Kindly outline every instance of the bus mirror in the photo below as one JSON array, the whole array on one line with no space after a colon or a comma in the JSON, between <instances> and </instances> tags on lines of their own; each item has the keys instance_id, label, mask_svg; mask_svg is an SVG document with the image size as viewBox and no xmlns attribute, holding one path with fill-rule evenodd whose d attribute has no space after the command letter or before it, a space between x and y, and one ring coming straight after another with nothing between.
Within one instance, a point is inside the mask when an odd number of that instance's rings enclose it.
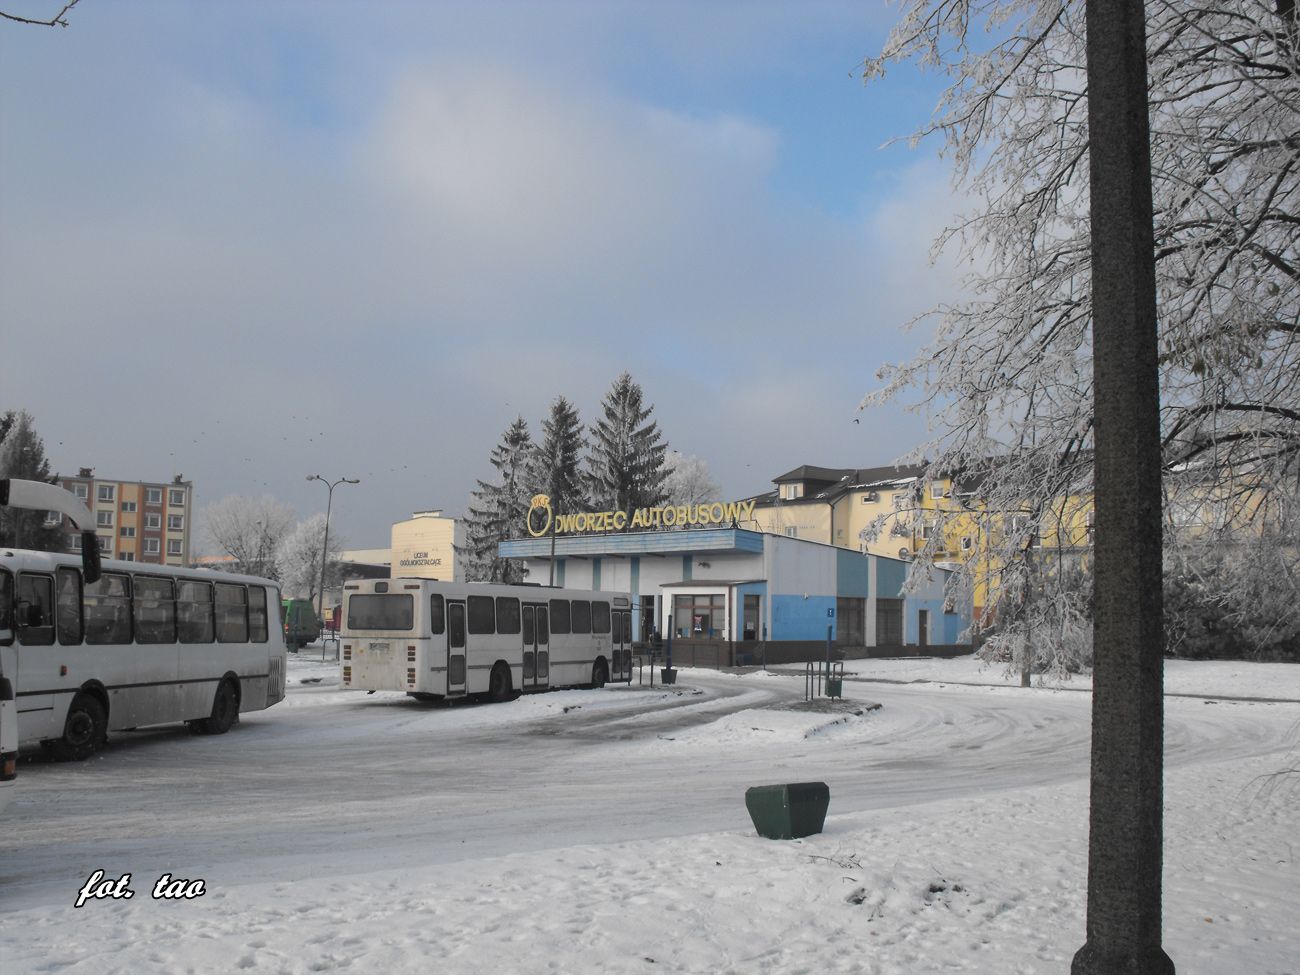
<instances>
[{"instance_id":1,"label":"bus mirror","mask_svg":"<svg viewBox=\"0 0 1300 975\"><path fill-rule=\"evenodd\" d=\"M82 531L82 571L84 584L93 584L100 579L101 571L101 558L98 541L95 531Z\"/></svg>"}]
</instances>

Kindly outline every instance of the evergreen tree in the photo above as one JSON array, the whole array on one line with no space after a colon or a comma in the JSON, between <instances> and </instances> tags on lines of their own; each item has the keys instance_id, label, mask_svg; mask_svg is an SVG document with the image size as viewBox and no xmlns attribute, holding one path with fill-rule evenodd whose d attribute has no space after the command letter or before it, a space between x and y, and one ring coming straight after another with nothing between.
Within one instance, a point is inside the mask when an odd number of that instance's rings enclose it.
<instances>
[{"instance_id":1,"label":"evergreen tree","mask_svg":"<svg viewBox=\"0 0 1300 975\"><path fill-rule=\"evenodd\" d=\"M35 432L30 415L24 411L9 411L0 418L0 478L14 478L52 483L57 479L51 474L42 439ZM0 545L44 551L60 551L66 549L66 540L59 523L47 524L45 512L13 508L0 510Z\"/></svg>"},{"instance_id":2,"label":"evergreen tree","mask_svg":"<svg viewBox=\"0 0 1300 975\"><path fill-rule=\"evenodd\" d=\"M588 463L592 500L596 507L624 511L661 504L666 498L665 444L655 421L648 421L654 406L643 407L643 390L625 371L613 383L602 404L602 414L594 425Z\"/></svg>"},{"instance_id":3,"label":"evergreen tree","mask_svg":"<svg viewBox=\"0 0 1300 975\"><path fill-rule=\"evenodd\" d=\"M552 404L549 416L543 422L544 441L535 453L529 479L530 487L533 493L543 493L550 498L552 511L557 515L574 512L586 506L588 501L585 480L579 467L579 455L583 428L576 409L565 397L560 396Z\"/></svg>"},{"instance_id":4,"label":"evergreen tree","mask_svg":"<svg viewBox=\"0 0 1300 975\"><path fill-rule=\"evenodd\" d=\"M500 542L523 533L531 495L529 470L535 450L525 421L521 415L503 434L501 441L493 450L489 460L497 472L498 482L478 481L464 520L465 544L457 547L457 553L462 558L467 580L515 583L522 580L522 566L513 560L500 558L497 553Z\"/></svg>"}]
</instances>

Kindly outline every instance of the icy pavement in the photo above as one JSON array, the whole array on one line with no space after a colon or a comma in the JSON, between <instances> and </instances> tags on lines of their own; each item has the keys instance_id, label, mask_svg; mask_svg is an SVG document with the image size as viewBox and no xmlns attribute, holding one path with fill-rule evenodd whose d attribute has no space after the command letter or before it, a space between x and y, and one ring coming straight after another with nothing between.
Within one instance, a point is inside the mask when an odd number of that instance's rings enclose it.
<instances>
[{"instance_id":1,"label":"icy pavement","mask_svg":"<svg viewBox=\"0 0 1300 975\"><path fill-rule=\"evenodd\" d=\"M1083 940L1089 694L952 683L969 661L909 661L908 679L928 684L845 683L849 702L880 702L881 709L810 714L783 706L802 698L802 678L683 670L678 686L555 692L498 706L427 707L400 696L340 691L333 668L294 661L286 704L252 716L225 738L200 738L172 729L117 736L104 756L79 766L25 762L0 842L0 916L4 972L488 972L662 971L1061 972ZM1170 698L1167 709L1165 945L1182 972L1297 972L1300 944L1294 921L1300 883L1292 849L1300 832L1300 777L1261 778L1294 766L1300 706ZM823 835L776 843L753 835L742 799L748 785L813 779L829 782L832 807ZM95 868L111 879L131 871L135 898L72 904ZM1234 664L1246 697L1265 682L1274 696L1300 698L1300 666L1255 678L1250 665ZM153 900L149 891L163 872L206 882L204 895L190 900ZM1230 693L1229 665L1207 664L1204 690ZM1194 666L1177 678L1197 692Z\"/></svg>"}]
</instances>

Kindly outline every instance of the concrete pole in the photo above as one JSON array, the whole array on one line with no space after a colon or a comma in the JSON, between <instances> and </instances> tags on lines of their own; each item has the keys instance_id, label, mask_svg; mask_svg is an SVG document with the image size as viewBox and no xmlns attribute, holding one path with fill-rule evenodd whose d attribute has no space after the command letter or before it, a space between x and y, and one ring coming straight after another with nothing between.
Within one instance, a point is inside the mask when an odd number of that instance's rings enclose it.
<instances>
[{"instance_id":1,"label":"concrete pole","mask_svg":"<svg viewBox=\"0 0 1300 975\"><path fill-rule=\"evenodd\" d=\"M1073 958L1072 975L1172 975L1175 966L1161 948L1163 735L1161 479L1155 276L1144 12L1143 0L1086 0L1087 72L1089 99L1093 317L1096 541L1093 579L1095 595L1090 824L1086 943Z\"/></svg>"}]
</instances>

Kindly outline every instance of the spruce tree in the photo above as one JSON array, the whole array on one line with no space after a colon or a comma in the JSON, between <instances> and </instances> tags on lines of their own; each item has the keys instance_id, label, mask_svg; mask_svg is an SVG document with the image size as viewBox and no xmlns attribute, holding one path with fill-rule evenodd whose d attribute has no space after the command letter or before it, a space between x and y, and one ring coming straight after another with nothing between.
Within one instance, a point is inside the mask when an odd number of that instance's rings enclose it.
<instances>
[{"instance_id":1,"label":"spruce tree","mask_svg":"<svg viewBox=\"0 0 1300 975\"><path fill-rule=\"evenodd\" d=\"M627 371L617 378L604 398L600 417L593 427L593 438L588 459L588 469L593 502L604 509L628 511L661 504L666 498L665 444L655 421L649 419L654 406L643 407L643 391Z\"/></svg>"},{"instance_id":2,"label":"spruce tree","mask_svg":"<svg viewBox=\"0 0 1300 975\"><path fill-rule=\"evenodd\" d=\"M25 411L8 411L0 420L0 478L14 478L52 483L57 479L52 475L41 437L35 432L31 416ZM59 524L47 524L45 512L14 508L0 510L0 545L44 551L60 551L66 548L66 540Z\"/></svg>"},{"instance_id":3,"label":"spruce tree","mask_svg":"<svg viewBox=\"0 0 1300 975\"><path fill-rule=\"evenodd\" d=\"M576 409L565 397L560 396L552 403L550 414L543 422L543 442L535 454L530 477L530 487L534 493L543 493L550 498L552 511L557 515L574 512L586 507L588 500L585 480L580 469L579 455L583 428Z\"/></svg>"},{"instance_id":4,"label":"spruce tree","mask_svg":"<svg viewBox=\"0 0 1300 975\"><path fill-rule=\"evenodd\" d=\"M478 480L465 519L465 544L456 548L463 560L467 580L515 583L522 580L522 567L518 562L498 557L499 542L523 534L530 498L529 471L535 449L525 421L521 415L504 432L501 441L493 450L489 460L498 473L496 482Z\"/></svg>"}]
</instances>

